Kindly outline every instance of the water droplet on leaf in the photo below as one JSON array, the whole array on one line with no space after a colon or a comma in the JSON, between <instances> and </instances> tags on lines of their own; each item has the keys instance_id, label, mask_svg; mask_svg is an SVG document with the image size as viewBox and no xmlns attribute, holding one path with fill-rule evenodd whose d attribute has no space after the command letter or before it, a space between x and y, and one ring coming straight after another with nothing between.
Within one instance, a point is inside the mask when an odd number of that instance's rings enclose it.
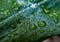
<instances>
[{"instance_id":1,"label":"water droplet on leaf","mask_svg":"<svg viewBox=\"0 0 60 42\"><path fill-rule=\"evenodd\" d=\"M35 24L30 24L29 28L32 30L37 28Z\"/></svg>"},{"instance_id":2,"label":"water droplet on leaf","mask_svg":"<svg viewBox=\"0 0 60 42\"><path fill-rule=\"evenodd\" d=\"M39 30L41 34L42 33L45 31L42 29Z\"/></svg>"},{"instance_id":3,"label":"water droplet on leaf","mask_svg":"<svg viewBox=\"0 0 60 42\"><path fill-rule=\"evenodd\" d=\"M45 21L41 21L39 23L38 21L38 25L41 27L44 27L46 25Z\"/></svg>"}]
</instances>

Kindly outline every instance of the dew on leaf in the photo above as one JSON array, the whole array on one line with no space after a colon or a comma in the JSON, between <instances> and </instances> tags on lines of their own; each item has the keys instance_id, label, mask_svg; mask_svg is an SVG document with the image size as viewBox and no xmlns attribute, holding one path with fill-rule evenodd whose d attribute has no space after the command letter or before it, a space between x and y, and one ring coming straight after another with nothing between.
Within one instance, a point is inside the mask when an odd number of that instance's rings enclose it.
<instances>
[{"instance_id":1,"label":"dew on leaf","mask_svg":"<svg viewBox=\"0 0 60 42\"><path fill-rule=\"evenodd\" d=\"M0 10L3 11L5 9L1 8Z\"/></svg>"},{"instance_id":2,"label":"dew on leaf","mask_svg":"<svg viewBox=\"0 0 60 42\"><path fill-rule=\"evenodd\" d=\"M48 32L50 32L50 30L45 30Z\"/></svg>"},{"instance_id":3,"label":"dew on leaf","mask_svg":"<svg viewBox=\"0 0 60 42\"><path fill-rule=\"evenodd\" d=\"M11 28L14 29L16 28L16 24L14 25L15 24L11 25Z\"/></svg>"},{"instance_id":4,"label":"dew on leaf","mask_svg":"<svg viewBox=\"0 0 60 42\"><path fill-rule=\"evenodd\" d=\"M45 9L45 11L44 9L45 13L49 13L49 10Z\"/></svg>"},{"instance_id":5,"label":"dew on leaf","mask_svg":"<svg viewBox=\"0 0 60 42\"><path fill-rule=\"evenodd\" d=\"M52 17L54 15L50 14L48 15Z\"/></svg>"},{"instance_id":6,"label":"dew on leaf","mask_svg":"<svg viewBox=\"0 0 60 42\"><path fill-rule=\"evenodd\" d=\"M58 30L56 29L58 28L53 28L54 31Z\"/></svg>"},{"instance_id":7,"label":"dew on leaf","mask_svg":"<svg viewBox=\"0 0 60 42\"><path fill-rule=\"evenodd\" d=\"M44 5L41 5L42 8L44 8Z\"/></svg>"},{"instance_id":8,"label":"dew on leaf","mask_svg":"<svg viewBox=\"0 0 60 42\"><path fill-rule=\"evenodd\" d=\"M35 24L30 24L29 28L32 30L37 28Z\"/></svg>"},{"instance_id":9,"label":"dew on leaf","mask_svg":"<svg viewBox=\"0 0 60 42\"><path fill-rule=\"evenodd\" d=\"M11 37L11 34L8 34L8 37Z\"/></svg>"},{"instance_id":10,"label":"dew on leaf","mask_svg":"<svg viewBox=\"0 0 60 42\"><path fill-rule=\"evenodd\" d=\"M8 14L11 12L8 10L7 10L3 13Z\"/></svg>"},{"instance_id":11,"label":"dew on leaf","mask_svg":"<svg viewBox=\"0 0 60 42\"><path fill-rule=\"evenodd\" d=\"M27 30L24 30L24 32L27 32Z\"/></svg>"},{"instance_id":12,"label":"dew on leaf","mask_svg":"<svg viewBox=\"0 0 60 42\"><path fill-rule=\"evenodd\" d=\"M14 32L12 33L15 35L18 33Z\"/></svg>"},{"instance_id":13,"label":"dew on leaf","mask_svg":"<svg viewBox=\"0 0 60 42\"><path fill-rule=\"evenodd\" d=\"M54 18L54 22L57 23L58 23L58 19L56 18Z\"/></svg>"},{"instance_id":14,"label":"dew on leaf","mask_svg":"<svg viewBox=\"0 0 60 42\"><path fill-rule=\"evenodd\" d=\"M15 10L18 10L20 8L16 7Z\"/></svg>"},{"instance_id":15,"label":"dew on leaf","mask_svg":"<svg viewBox=\"0 0 60 42\"><path fill-rule=\"evenodd\" d=\"M45 21L41 21L37 23L40 27L44 27L46 24L46 22Z\"/></svg>"},{"instance_id":16,"label":"dew on leaf","mask_svg":"<svg viewBox=\"0 0 60 42\"><path fill-rule=\"evenodd\" d=\"M4 14L4 12L1 12L0 14Z\"/></svg>"},{"instance_id":17,"label":"dew on leaf","mask_svg":"<svg viewBox=\"0 0 60 42\"><path fill-rule=\"evenodd\" d=\"M42 33L45 31L42 29L39 30L41 34Z\"/></svg>"},{"instance_id":18,"label":"dew on leaf","mask_svg":"<svg viewBox=\"0 0 60 42\"><path fill-rule=\"evenodd\" d=\"M16 3L15 1L14 5L18 4Z\"/></svg>"},{"instance_id":19,"label":"dew on leaf","mask_svg":"<svg viewBox=\"0 0 60 42\"><path fill-rule=\"evenodd\" d=\"M30 2L33 2L35 0L30 0Z\"/></svg>"}]
</instances>

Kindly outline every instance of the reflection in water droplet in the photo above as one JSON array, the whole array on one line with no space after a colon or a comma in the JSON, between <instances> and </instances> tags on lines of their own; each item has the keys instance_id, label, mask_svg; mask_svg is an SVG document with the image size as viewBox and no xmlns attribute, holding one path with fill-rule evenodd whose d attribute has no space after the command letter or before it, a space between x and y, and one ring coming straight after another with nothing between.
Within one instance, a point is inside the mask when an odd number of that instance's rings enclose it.
<instances>
[{"instance_id":1,"label":"reflection in water droplet","mask_svg":"<svg viewBox=\"0 0 60 42\"><path fill-rule=\"evenodd\" d=\"M53 31L56 31L57 29L58 28L53 28Z\"/></svg>"},{"instance_id":2,"label":"reflection in water droplet","mask_svg":"<svg viewBox=\"0 0 60 42\"><path fill-rule=\"evenodd\" d=\"M35 0L30 0L30 2L33 2Z\"/></svg>"},{"instance_id":3,"label":"reflection in water droplet","mask_svg":"<svg viewBox=\"0 0 60 42\"><path fill-rule=\"evenodd\" d=\"M49 10L45 9L45 11L44 9L45 13L49 13Z\"/></svg>"},{"instance_id":4,"label":"reflection in water droplet","mask_svg":"<svg viewBox=\"0 0 60 42\"><path fill-rule=\"evenodd\" d=\"M29 28L32 30L37 28L35 24L30 24Z\"/></svg>"},{"instance_id":5,"label":"reflection in water droplet","mask_svg":"<svg viewBox=\"0 0 60 42\"><path fill-rule=\"evenodd\" d=\"M10 11L9 10L5 10L4 14L10 14Z\"/></svg>"},{"instance_id":6,"label":"reflection in water droplet","mask_svg":"<svg viewBox=\"0 0 60 42\"><path fill-rule=\"evenodd\" d=\"M10 26L12 27L10 28L15 29L16 28L16 24L14 24Z\"/></svg>"},{"instance_id":7,"label":"reflection in water droplet","mask_svg":"<svg viewBox=\"0 0 60 42\"><path fill-rule=\"evenodd\" d=\"M46 25L45 21L40 21L42 22L38 22L38 24L41 28L42 27Z\"/></svg>"},{"instance_id":8,"label":"reflection in water droplet","mask_svg":"<svg viewBox=\"0 0 60 42\"><path fill-rule=\"evenodd\" d=\"M27 32L27 30L24 30L24 32Z\"/></svg>"},{"instance_id":9,"label":"reflection in water droplet","mask_svg":"<svg viewBox=\"0 0 60 42\"><path fill-rule=\"evenodd\" d=\"M11 37L11 34L8 34L8 37Z\"/></svg>"},{"instance_id":10,"label":"reflection in water droplet","mask_svg":"<svg viewBox=\"0 0 60 42\"><path fill-rule=\"evenodd\" d=\"M15 10L18 10L20 8L16 7Z\"/></svg>"},{"instance_id":11,"label":"reflection in water droplet","mask_svg":"<svg viewBox=\"0 0 60 42\"><path fill-rule=\"evenodd\" d=\"M50 14L48 15L52 17L53 15L54 14Z\"/></svg>"},{"instance_id":12,"label":"reflection in water droplet","mask_svg":"<svg viewBox=\"0 0 60 42\"><path fill-rule=\"evenodd\" d=\"M14 32L12 33L15 35L18 33Z\"/></svg>"},{"instance_id":13,"label":"reflection in water droplet","mask_svg":"<svg viewBox=\"0 0 60 42\"><path fill-rule=\"evenodd\" d=\"M45 31L42 29L39 30L41 34L42 33Z\"/></svg>"},{"instance_id":14,"label":"reflection in water droplet","mask_svg":"<svg viewBox=\"0 0 60 42\"><path fill-rule=\"evenodd\" d=\"M3 11L5 9L1 8L0 10Z\"/></svg>"},{"instance_id":15,"label":"reflection in water droplet","mask_svg":"<svg viewBox=\"0 0 60 42\"><path fill-rule=\"evenodd\" d=\"M50 32L50 30L47 30L47 32Z\"/></svg>"},{"instance_id":16,"label":"reflection in water droplet","mask_svg":"<svg viewBox=\"0 0 60 42\"><path fill-rule=\"evenodd\" d=\"M18 3L14 2L14 6L15 5Z\"/></svg>"},{"instance_id":17,"label":"reflection in water droplet","mask_svg":"<svg viewBox=\"0 0 60 42\"><path fill-rule=\"evenodd\" d=\"M56 18L54 18L54 22L57 23L58 23L58 19Z\"/></svg>"}]
</instances>

